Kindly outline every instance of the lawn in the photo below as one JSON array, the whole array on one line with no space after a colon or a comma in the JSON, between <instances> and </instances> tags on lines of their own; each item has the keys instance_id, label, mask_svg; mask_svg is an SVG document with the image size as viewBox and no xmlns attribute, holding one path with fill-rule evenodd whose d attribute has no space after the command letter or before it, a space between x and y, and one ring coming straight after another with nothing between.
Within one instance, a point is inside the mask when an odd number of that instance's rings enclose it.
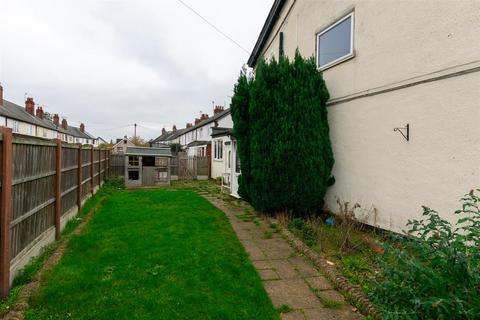
<instances>
[{"instance_id":1,"label":"lawn","mask_svg":"<svg viewBox=\"0 0 480 320\"><path fill-rule=\"evenodd\" d=\"M32 299L31 306L26 315L26 319L278 319L278 315L262 286L261 281L224 214L195 192L184 190L162 189L117 192L110 196L82 234L72 239L62 261L47 274L41 288Z\"/></svg>"}]
</instances>

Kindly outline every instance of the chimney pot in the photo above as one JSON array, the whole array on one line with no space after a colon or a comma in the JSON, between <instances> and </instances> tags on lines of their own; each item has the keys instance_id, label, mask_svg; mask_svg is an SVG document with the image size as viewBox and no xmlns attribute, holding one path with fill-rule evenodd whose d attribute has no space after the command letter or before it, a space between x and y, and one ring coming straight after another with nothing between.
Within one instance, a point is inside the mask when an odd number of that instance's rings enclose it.
<instances>
[{"instance_id":1,"label":"chimney pot","mask_svg":"<svg viewBox=\"0 0 480 320\"><path fill-rule=\"evenodd\" d=\"M56 127L57 126L58 128L59 124L59 118L58 114L54 114L53 121Z\"/></svg>"},{"instance_id":2,"label":"chimney pot","mask_svg":"<svg viewBox=\"0 0 480 320\"><path fill-rule=\"evenodd\" d=\"M193 125L192 123L187 123L186 126L186 128L190 128L194 126Z\"/></svg>"},{"instance_id":3,"label":"chimney pot","mask_svg":"<svg viewBox=\"0 0 480 320\"><path fill-rule=\"evenodd\" d=\"M68 127L68 123L66 119L64 117L62 120L62 126L64 130L65 128L65 131Z\"/></svg>"},{"instance_id":4,"label":"chimney pot","mask_svg":"<svg viewBox=\"0 0 480 320\"><path fill-rule=\"evenodd\" d=\"M173 125L172 131L175 133L177 130L176 125Z\"/></svg>"},{"instance_id":5,"label":"chimney pot","mask_svg":"<svg viewBox=\"0 0 480 320\"><path fill-rule=\"evenodd\" d=\"M85 131L85 127L83 123L81 123L80 126L80 130L83 134Z\"/></svg>"},{"instance_id":6,"label":"chimney pot","mask_svg":"<svg viewBox=\"0 0 480 320\"><path fill-rule=\"evenodd\" d=\"M225 110L224 106L215 106L214 111L214 115L215 115L224 111Z\"/></svg>"},{"instance_id":7,"label":"chimney pot","mask_svg":"<svg viewBox=\"0 0 480 320\"><path fill-rule=\"evenodd\" d=\"M164 128L162 128L162 135L166 134L166 129Z\"/></svg>"},{"instance_id":8,"label":"chimney pot","mask_svg":"<svg viewBox=\"0 0 480 320\"><path fill-rule=\"evenodd\" d=\"M35 115L35 105L34 101L32 97L28 97L25 103L25 108L28 113L32 115Z\"/></svg>"}]
</instances>

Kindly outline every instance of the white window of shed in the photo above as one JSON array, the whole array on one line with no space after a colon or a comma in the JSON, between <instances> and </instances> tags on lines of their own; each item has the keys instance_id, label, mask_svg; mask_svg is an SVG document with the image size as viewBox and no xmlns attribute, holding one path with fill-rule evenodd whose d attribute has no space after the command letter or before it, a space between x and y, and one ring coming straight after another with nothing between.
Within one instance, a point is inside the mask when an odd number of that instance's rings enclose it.
<instances>
[{"instance_id":1,"label":"white window of shed","mask_svg":"<svg viewBox=\"0 0 480 320\"><path fill-rule=\"evenodd\" d=\"M341 62L353 56L353 35L354 15L351 13L317 34L317 65L319 69L324 69L333 65Z\"/></svg>"}]
</instances>

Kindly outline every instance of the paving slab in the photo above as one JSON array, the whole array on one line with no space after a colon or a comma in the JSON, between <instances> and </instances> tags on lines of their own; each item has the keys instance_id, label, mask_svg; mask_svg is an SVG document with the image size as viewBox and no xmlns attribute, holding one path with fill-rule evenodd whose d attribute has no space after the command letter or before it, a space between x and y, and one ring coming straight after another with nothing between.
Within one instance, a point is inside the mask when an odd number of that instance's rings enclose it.
<instances>
[{"instance_id":1,"label":"paving slab","mask_svg":"<svg viewBox=\"0 0 480 320\"><path fill-rule=\"evenodd\" d=\"M280 315L281 320L306 320L315 319L324 320L337 320L364 319L361 314L353 312L351 307L340 293L336 291L328 281L312 264L306 257L297 254L287 241L264 221L258 217L254 221L244 221L237 216L246 214L242 208L234 207L227 201L216 198L207 197L213 204L226 213L236 234L243 245L264 284L265 289L276 308L286 304L292 311ZM322 304L322 299L341 303L338 309L325 308Z\"/></svg>"},{"instance_id":2,"label":"paving slab","mask_svg":"<svg viewBox=\"0 0 480 320\"><path fill-rule=\"evenodd\" d=\"M269 263L272 268L276 270L277 274L283 279L287 279L300 278L300 276L298 272L294 270L294 268L287 259L281 259L279 260L269 260Z\"/></svg>"},{"instance_id":3,"label":"paving slab","mask_svg":"<svg viewBox=\"0 0 480 320\"><path fill-rule=\"evenodd\" d=\"M253 261L258 260L266 260L267 258L265 254L263 252L253 240L245 240L241 241L245 249L249 255L251 260Z\"/></svg>"},{"instance_id":4,"label":"paving slab","mask_svg":"<svg viewBox=\"0 0 480 320\"><path fill-rule=\"evenodd\" d=\"M276 271L272 269L260 269L262 270L257 270L257 271L259 275L262 280L280 280L280 278Z\"/></svg>"},{"instance_id":5,"label":"paving slab","mask_svg":"<svg viewBox=\"0 0 480 320\"><path fill-rule=\"evenodd\" d=\"M305 279L310 286L314 289L319 290L328 290L333 289L333 286L331 284L325 277L321 276L316 276L318 277L313 277L305 278Z\"/></svg>"},{"instance_id":6,"label":"paving slab","mask_svg":"<svg viewBox=\"0 0 480 320\"><path fill-rule=\"evenodd\" d=\"M364 319L364 317L360 314L352 311L348 309L343 309L337 310L339 309L315 308L309 309L302 309L305 316L305 319L310 320L349 320Z\"/></svg>"},{"instance_id":7,"label":"paving slab","mask_svg":"<svg viewBox=\"0 0 480 320\"><path fill-rule=\"evenodd\" d=\"M283 305L287 305L294 309L314 308L322 305L314 293L310 289L303 279L286 279L284 280L280 280L264 281L264 286L272 301L275 307L279 307Z\"/></svg>"},{"instance_id":8,"label":"paving slab","mask_svg":"<svg viewBox=\"0 0 480 320\"><path fill-rule=\"evenodd\" d=\"M296 310L286 313L282 313L280 317L281 320L304 320L306 319L305 316L302 311L298 310Z\"/></svg>"},{"instance_id":9,"label":"paving slab","mask_svg":"<svg viewBox=\"0 0 480 320\"><path fill-rule=\"evenodd\" d=\"M296 257L292 257L288 259L289 261L300 274L303 278L320 276L320 273L313 266L309 261L307 261L305 257L297 256Z\"/></svg>"},{"instance_id":10,"label":"paving slab","mask_svg":"<svg viewBox=\"0 0 480 320\"><path fill-rule=\"evenodd\" d=\"M341 295L338 291L334 290L327 290L323 291L318 291L317 293L320 297L320 299L328 300L337 302L341 303L345 303L345 299L343 295Z\"/></svg>"}]
</instances>

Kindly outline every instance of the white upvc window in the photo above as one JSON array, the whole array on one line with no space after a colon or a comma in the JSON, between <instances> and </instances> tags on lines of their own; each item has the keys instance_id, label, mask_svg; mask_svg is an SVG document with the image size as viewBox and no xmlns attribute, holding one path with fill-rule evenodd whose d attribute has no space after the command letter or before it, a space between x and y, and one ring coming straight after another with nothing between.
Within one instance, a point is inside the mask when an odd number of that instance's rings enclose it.
<instances>
[{"instance_id":1,"label":"white upvc window","mask_svg":"<svg viewBox=\"0 0 480 320\"><path fill-rule=\"evenodd\" d=\"M354 13L352 12L346 16L331 25L317 34L316 55L317 53L317 66L321 71L351 58L354 56Z\"/></svg>"},{"instance_id":2,"label":"white upvc window","mask_svg":"<svg viewBox=\"0 0 480 320\"><path fill-rule=\"evenodd\" d=\"M223 140L215 140L214 143L214 159L217 160L223 160Z\"/></svg>"},{"instance_id":3,"label":"white upvc window","mask_svg":"<svg viewBox=\"0 0 480 320\"><path fill-rule=\"evenodd\" d=\"M18 121L13 121L12 130L14 133L18 133L19 131L19 125Z\"/></svg>"}]
</instances>

